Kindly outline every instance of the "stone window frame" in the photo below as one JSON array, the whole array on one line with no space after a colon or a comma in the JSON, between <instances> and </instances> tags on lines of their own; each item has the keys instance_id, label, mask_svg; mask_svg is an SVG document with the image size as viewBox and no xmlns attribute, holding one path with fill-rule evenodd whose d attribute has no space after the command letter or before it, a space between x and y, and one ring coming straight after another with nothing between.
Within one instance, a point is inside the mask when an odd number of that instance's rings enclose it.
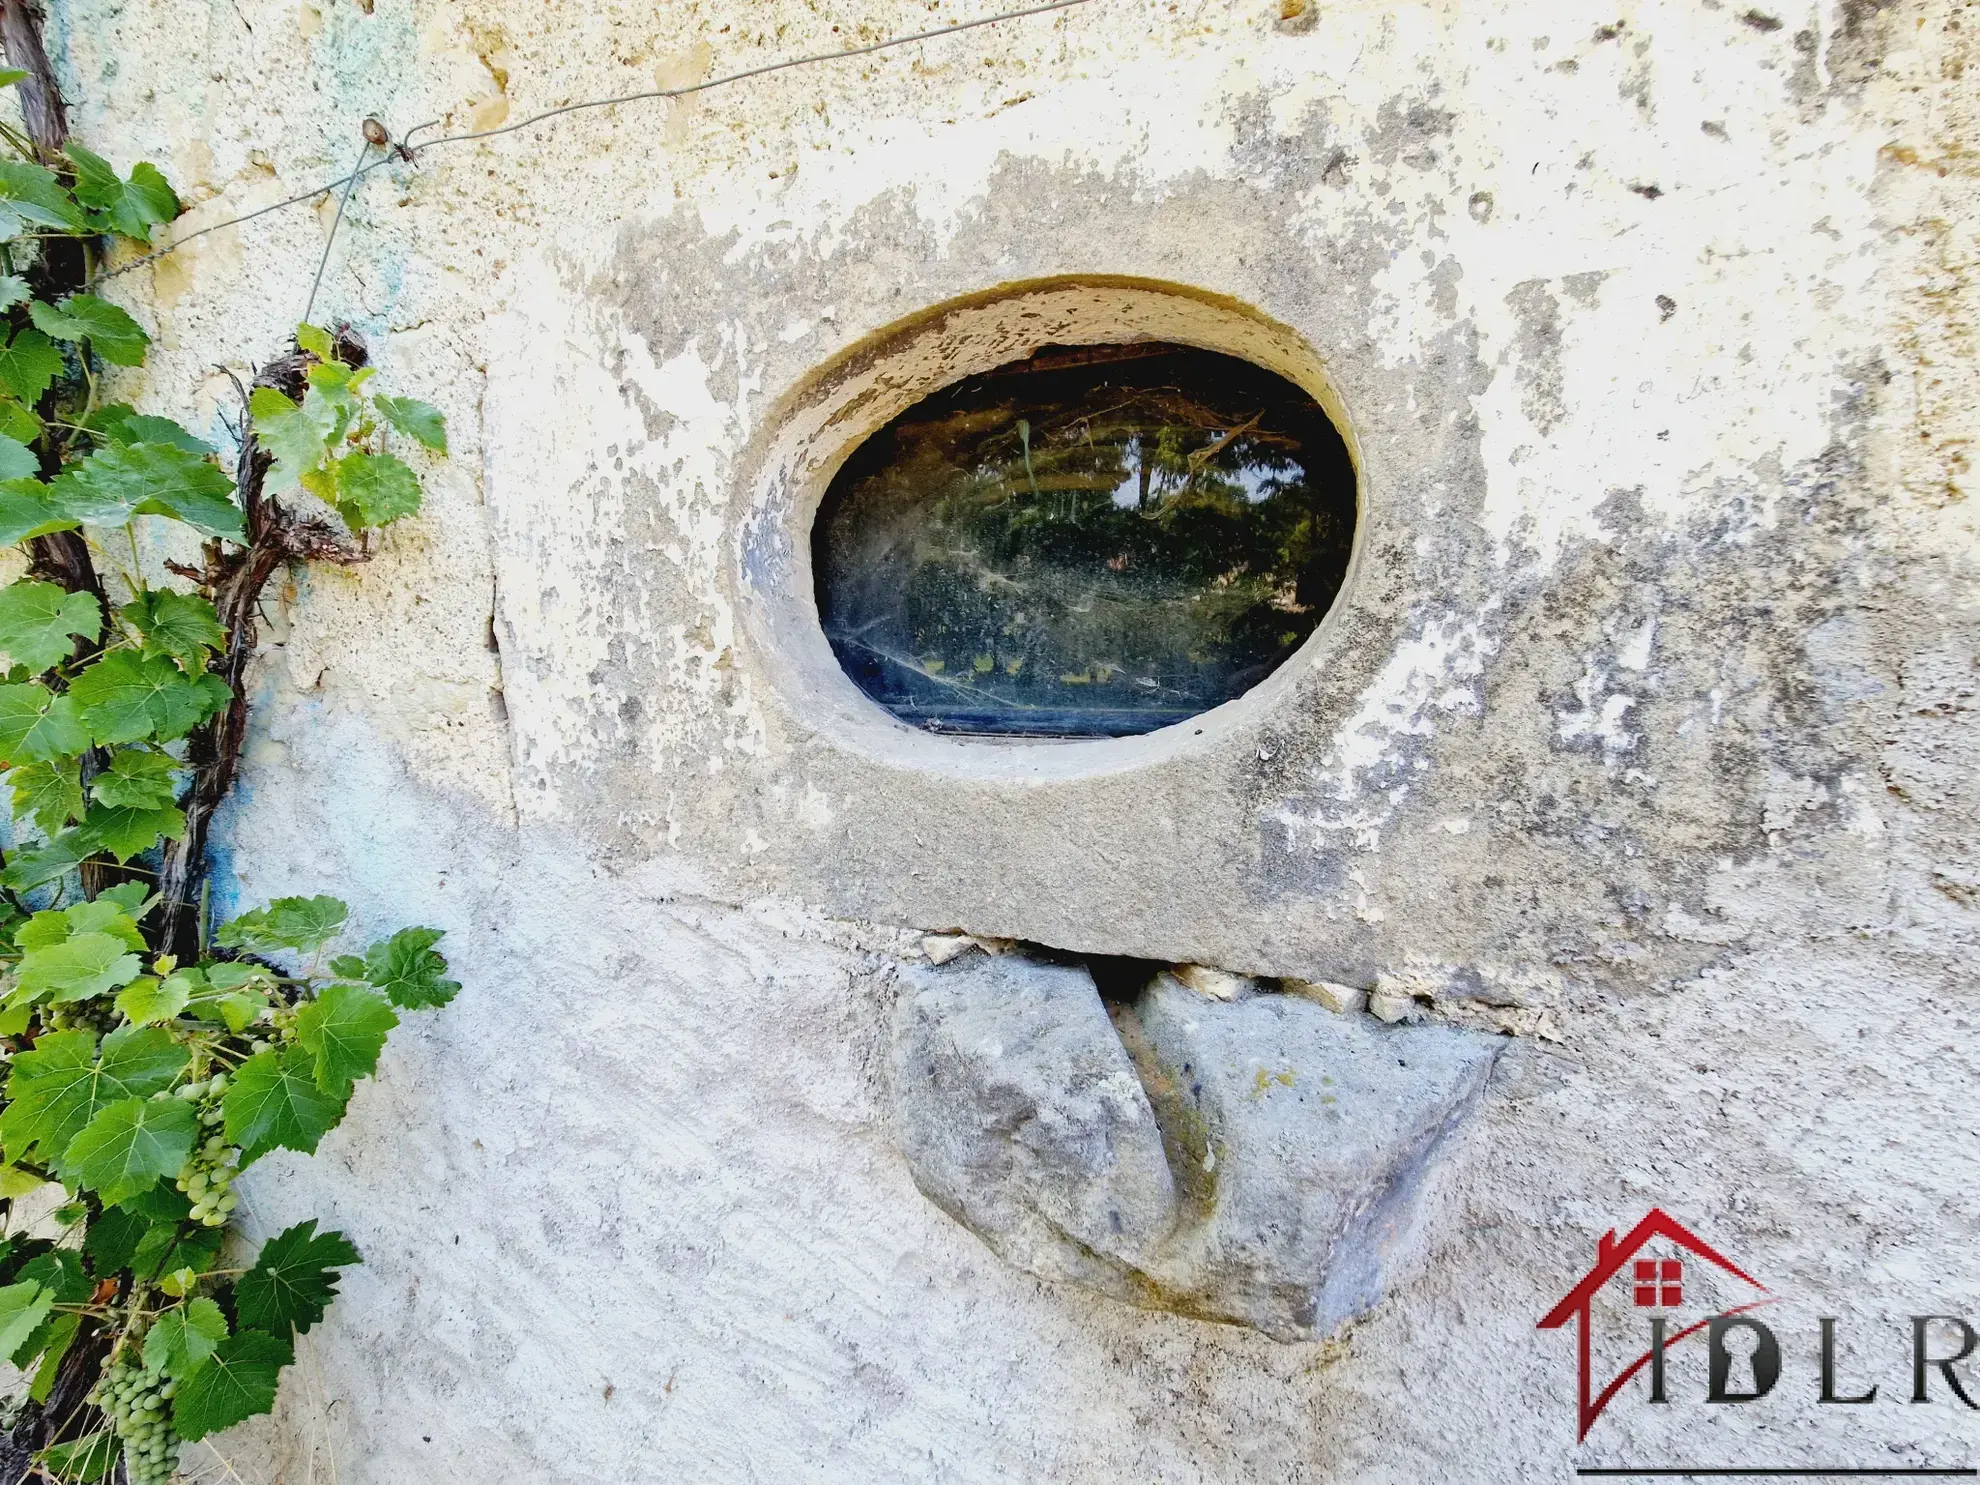
<instances>
[{"instance_id":1,"label":"stone window frame","mask_svg":"<svg viewBox=\"0 0 1980 1485\"><path fill-rule=\"evenodd\" d=\"M1370 538L1369 482L1354 417L1316 350L1299 333L1235 299L1183 285L1115 276L1078 276L1007 285L931 307L875 332L818 368L779 399L743 466L734 568L739 615L770 683L800 728L884 763L963 778L1034 782L1105 775L1208 752L1258 723L1311 668L1341 654L1343 617L1355 604ZM1132 343L1143 339L1195 346L1247 359L1308 391L1339 431L1357 473L1356 531L1347 573L1329 611L1295 653L1249 692L1168 728L1121 738L1014 739L928 733L899 720L860 690L837 662L818 618L811 562L811 525L833 477L854 450L901 413L946 385L1024 358L1043 345Z\"/></svg>"}]
</instances>

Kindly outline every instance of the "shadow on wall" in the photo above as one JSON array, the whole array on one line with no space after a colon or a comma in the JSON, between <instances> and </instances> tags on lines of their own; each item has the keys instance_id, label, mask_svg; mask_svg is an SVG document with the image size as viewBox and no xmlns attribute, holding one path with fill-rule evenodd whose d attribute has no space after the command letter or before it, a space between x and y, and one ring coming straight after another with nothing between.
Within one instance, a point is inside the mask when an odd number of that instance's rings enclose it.
<instances>
[{"instance_id":1,"label":"shadow on wall","mask_svg":"<svg viewBox=\"0 0 1980 1485\"><path fill-rule=\"evenodd\" d=\"M1119 959L1052 961L1015 952L976 953L968 940L953 963L905 971L893 1022L891 1067L896 1133L920 1190L1011 1264L1038 1276L1082 1286L1138 1306L1253 1327L1278 1341L1318 1340L1373 1306L1399 1262L1414 1249L1424 1181L1448 1136L1477 1105L1501 1041L1448 1027L1389 1025L1291 994L1252 994L1238 977Z\"/></svg>"}]
</instances>

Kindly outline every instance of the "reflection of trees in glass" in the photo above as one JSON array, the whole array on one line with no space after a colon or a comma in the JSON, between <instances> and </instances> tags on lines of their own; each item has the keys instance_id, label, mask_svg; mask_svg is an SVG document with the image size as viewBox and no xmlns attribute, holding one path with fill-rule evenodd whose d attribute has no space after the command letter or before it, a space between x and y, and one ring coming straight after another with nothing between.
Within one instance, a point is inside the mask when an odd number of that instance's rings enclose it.
<instances>
[{"instance_id":1,"label":"reflection of trees in glass","mask_svg":"<svg viewBox=\"0 0 1980 1485\"><path fill-rule=\"evenodd\" d=\"M1343 444L1319 408L1293 385L1237 359L1169 346L1052 352L961 384L919 404L861 447L832 485L813 536L821 617L842 663L867 692L906 719L948 729L1078 735L1142 732L1220 703L1261 680L1308 635L1339 587L1353 534L1355 481Z\"/></svg>"}]
</instances>

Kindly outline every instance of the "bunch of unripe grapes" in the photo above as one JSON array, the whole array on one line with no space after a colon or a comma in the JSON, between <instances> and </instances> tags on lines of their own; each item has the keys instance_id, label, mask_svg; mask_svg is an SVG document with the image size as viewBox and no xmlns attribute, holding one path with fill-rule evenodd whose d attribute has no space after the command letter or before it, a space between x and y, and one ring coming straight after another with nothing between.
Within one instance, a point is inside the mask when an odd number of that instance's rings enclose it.
<instances>
[{"instance_id":1,"label":"bunch of unripe grapes","mask_svg":"<svg viewBox=\"0 0 1980 1485\"><path fill-rule=\"evenodd\" d=\"M106 1369L90 1399L108 1415L124 1447L129 1485L166 1485L176 1470L178 1444L167 1415L178 1384L140 1367L117 1361Z\"/></svg>"},{"instance_id":2,"label":"bunch of unripe grapes","mask_svg":"<svg viewBox=\"0 0 1980 1485\"><path fill-rule=\"evenodd\" d=\"M102 1003L79 1002L45 1009L43 1013L43 1024L50 1031L85 1030L99 1033L110 1029L114 1014Z\"/></svg>"},{"instance_id":3,"label":"bunch of unripe grapes","mask_svg":"<svg viewBox=\"0 0 1980 1485\"><path fill-rule=\"evenodd\" d=\"M240 1150L228 1144L220 1130L225 1118L220 1101L227 1081L225 1073L215 1073L210 1080L190 1082L177 1090L180 1097L200 1104L198 1112L203 1137L177 1175L175 1186L192 1199L191 1219L216 1228L226 1222L239 1202L231 1187L238 1170Z\"/></svg>"}]
</instances>

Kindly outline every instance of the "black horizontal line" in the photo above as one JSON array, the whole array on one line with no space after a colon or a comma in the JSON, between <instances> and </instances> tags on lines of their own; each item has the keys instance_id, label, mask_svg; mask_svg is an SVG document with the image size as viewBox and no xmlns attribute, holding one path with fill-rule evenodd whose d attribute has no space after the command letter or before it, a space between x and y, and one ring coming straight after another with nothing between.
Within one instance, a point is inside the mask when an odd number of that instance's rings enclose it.
<instances>
[{"instance_id":1,"label":"black horizontal line","mask_svg":"<svg viewBox=\"0 0 1980 1485\"><path fill-rule=\"evenodd\" d=\"M1675 1466L1607 1467L1583 1466L1576 1469L1578 1477L1741 1477L1866 1478L1975 1477L1980 1471L1974 1467L1824 1466Z\"/></svg>"}]
</instances>

